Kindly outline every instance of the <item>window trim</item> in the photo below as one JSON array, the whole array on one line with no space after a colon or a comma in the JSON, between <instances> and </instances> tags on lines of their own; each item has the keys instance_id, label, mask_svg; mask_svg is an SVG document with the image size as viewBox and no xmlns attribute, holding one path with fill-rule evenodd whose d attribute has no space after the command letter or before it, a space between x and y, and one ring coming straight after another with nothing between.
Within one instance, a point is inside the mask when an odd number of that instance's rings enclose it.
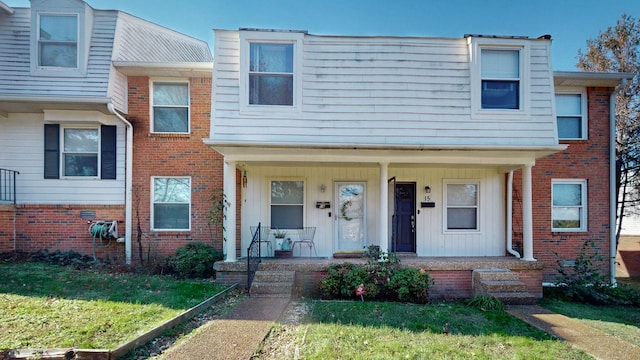
<instances>
[{"instance_id":1,"label":"window trim","mask_svg":"<svg viewBox=\"0 0 640 360\"><path fill-rule=\"evenodd\" d=\"M150 230L156 232L190 232L192 228L192 223L191 219L192 217L193 195L192 176L151 176L150 183ZM189 200L188 207L189 211L188 216L188 223L189 225L187 229L175 229L155 228L155 215L154 206L156 203L154 199L155 192L155 188L154 183L156 179L189 179ZM180 204L187 204L185 203L177 203Z\"/></svg>"},{"instance_id":2,"label":"window trim","mask_svg":"<svg viewBox=\"0 0 640 360\"><path fill-rule=\"evenodd\" d=\"M589 139L588 128L589 128L588 123L588 114L587 93L585 88L570 89L565 89L556 90L554 96L554 104L556 124L556 129L558 140L565 141L583 141ZM578 138L561 138L558 132L558 118L561 116L557 114L556 97L558 95L580 95L581 105L581 129L582 137ZM570 117L576 117L575 115Z\"/></svg>"},{"instance_id":3,"label":"window trim","mask_svg":"<svg viewBox=\"0 0 640 360\"><path fill-rule=\"evenodd\" d=\"M86 29L87 15L82 11L75 12L71 11L62 12L58 12L54 10L43 10L41 11L32 11L31 30L30 59L31 67L31 74L34 76L52 76L75 77L81 77L86 76L86 72L87 64L86 65L88 44L86 44L87 35L85 33L91 30ZM77 37L76 41L77 59L77 67L73 68L69 67L40 66L40 43L39 39L40 27L40 16L75 16L77 20Z\"/></svg>"},{"instance_id":4,"label":"window trim","mask_svg":"<svg viewBox=\"0 0 640 360\"><path fill-rule=\"evenodd\" d=\"M251 112L285 113L299 112L301 109L302 97L302 65L304 32L275 32L240 30L240 81L239 85L240 95L240 112ZM251 43L293 44L293 94L292 105L272 105L250 104L249 68L250 46Z\"/></svg>"},{"instance_id":5,"label":"window trim","mask_svg":"<svg viewBox=\"0 0 640 360\"><path fill-rule=\"evenodd\" d=\"M521 39L502 39L469 37L468 42L470 58L471 109L472 118L485 119L494 119L497 117L507 117L511 119L525 120L529 119L531 93L529 84L530 82L530 46L527 40ZM519 109L482 109L482 70L481 66L482 50L510 50L519 52Z\"/></svg>"},{"instance_id":6,"label":"window trim","mask_svg":"<svg viewBox=\"0 0 640 360\"><path fill-rule=\"evenodd\" d=\"M271 186L272 182L277 181L282 181L295 182L300 181L303 183L302 206L302 229L306 226L307 199L307 182L305 178L300 178L296 177L292 178L282 177L275 177L267 179L267 187L266 185L268 204L267 202L268 220L268 224L271 225L272 223L272 213L271 209L272 205L271 192ZM298 230L296 229L280 229L283 230ZM289 205L295 205L294 203Z\"/></svg>"},{"instance_id":7,"label":"window trim","mask_svg":"<svg viewBox=\"0 0 640 360\"><path fill-rule=\"evenodd\" d=\"M551 179L551 214L551 232L588 232L588 196L587 192L588 188L588 183L586 179ZM555 228L553 224L554 219L553 216L553 211L555 207L553 204L554 195L553 194L553 188L555 184L576 184L581 186L581 201L582 203L580 207L582 209L581 213L580 222L580 228Z\"/></svg>"},{"instance_id":8,"label":"window trim","mask_svg":"<svg viewBox=\"0 0 640 360\"><path fill-rule=\"evenodd\" d=\"M175 79L153 78L149 80L149 107L150 105L149 116L150 120L149 127L149 132L153 134L191 134L191 117L192 113L191 94L191 87L188 79ZM163 107L187 108L187 132L181 132L176 131L164 132L155 131L154 105L154 87L156 83L161 84L182 84L187 86L187 97L188 103L186 106L182 105L177 105L171 106L163 105Z\"/></svg>"},{"instance_id":9,"label":"window trim","mask_svg":"<svg viewBox=\"0 0 640 360\"><path fill-rule=\"evenodd\" d=\"M470 233L477 234L481 232L481 181L478 179L444 179L443 182L442 192L443 200L443 212L442 216L443 220L443 232L446 234L453 234ZM447 221L449 205L447 201L447 185L456 185L454 184L467 185L472 184L476 186L476 203L475 207L476 211L476 229L449 229L448 226ZM472 208L472 206L460 206L457 208Z\"/></svg>"},{"instance_id":10,"label":"window trim","mask_svg":"<svg viewBox=\"0 0 640 360\"><path fill-rule=\"evenodd\" d=\"M102 134L100 125L81 125L61 124L59 136L60 152L59 168L60 179L101 179L102 175ZM65 145L65 129L81 129L85 130L89 129L97 131L98 142L97 147L97 164L96 162L97 174L94 176L73 176L65 175L65 158L66 152L64 151ZM90 152L84 152L81 154L94 154Z\"/></svg>"}]
</instances>

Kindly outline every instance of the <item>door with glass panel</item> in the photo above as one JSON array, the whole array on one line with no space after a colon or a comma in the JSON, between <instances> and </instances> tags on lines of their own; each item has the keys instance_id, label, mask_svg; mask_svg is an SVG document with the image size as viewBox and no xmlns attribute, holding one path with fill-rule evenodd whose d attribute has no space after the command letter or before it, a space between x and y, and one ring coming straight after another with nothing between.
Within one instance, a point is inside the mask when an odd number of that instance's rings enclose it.
<instances>
[{"instance_id":1,"label":"door with glass panel","mask_svg":"<svg viewBox=\"0 0 640 360\"><path fill-rule=\"evenodd\" d=\"M363 250L365 245L366 231L366 221L365 217L366 201L366 184L363 182L337 182L334 187L335 191L335 213L334 217L335 223L335 245L337 250Z\"/></svg>"}]
</instances>

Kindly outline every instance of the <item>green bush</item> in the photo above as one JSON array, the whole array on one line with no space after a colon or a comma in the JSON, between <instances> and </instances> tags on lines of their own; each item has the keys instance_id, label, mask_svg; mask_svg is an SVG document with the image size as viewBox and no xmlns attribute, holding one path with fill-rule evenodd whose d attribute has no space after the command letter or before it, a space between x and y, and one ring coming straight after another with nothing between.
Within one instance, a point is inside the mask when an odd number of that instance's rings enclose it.
<instances>
[{"instance_id":1,"label":"green bush","mask_svg":"<svg viewBox=\"0 0 640 360\"><path fill-rule=\"evenodd\" d=\"M571 301L596 305L627 305L640 306L640 295L638 291L623 284L619 286L612 286L607 277L601 274L599 269L601 268L605 257L600 254L598 249L592 240L587 240L584 243L575 261L575 265L571 268L566 268L561 260L558 260L558 270L559 275L555 283L559 288L561 293L555 292L555 296L559 298L569 299Z\"/></svg>"},{"instance_id":2,"label":"green bush","mask_svg":"<svg viewBox=\"0 0 640 360\"><path fill-rule=\"evenodd\" d=\"M377 257L362 265L356 265L351 263L335 264L329 267L326 275L319 285L320 292L324 298L357 299L356 290L359 285L363 283L365 291L363 297L367 299L387 301L398 301L422 303L426 303L428 299L428 290L431 285L431 279L425 271L412 268L401 268L396 259L392 262L386 261L377 261Z\"/></svg>"},{"instance_id":3,"label":"green bush","mask_svg":"<svg viewBox=\"0 0 640 360\"><path fill-rule=\"evenodd\" d=\"M497 312L504 312L504 305L501 301L496 298L492 296L477 295L472 298L465 301L465 303L467 306L475 308L482 311Z\"/></svg>"},{"instance_id":4,"label":"green bush","mask_svg":"<svg viewBox=\"0 0 640 360\"><path fill-rule=\"evenodd\" d=\"M428 302L428 292L431 285L431 279L426 271L413 268L401 268L394 272L389 279L387 287L394 293L396 294L398 300L403 302L424 303Z\"/></svg>"},{"instance_id":5,"label":"green bush","mask_svg":"<svg viewBox=\"0 0 640 360\"><path fill-rule=\"evenodd\" d=\"M199 242L194 242L177 249L175 255L167 257L167 267L181 277L188 278L206 278L214 275L213 265L217 261L223 260L223 254L214 249L213 247Z\"/></svg>"}]
</instances>

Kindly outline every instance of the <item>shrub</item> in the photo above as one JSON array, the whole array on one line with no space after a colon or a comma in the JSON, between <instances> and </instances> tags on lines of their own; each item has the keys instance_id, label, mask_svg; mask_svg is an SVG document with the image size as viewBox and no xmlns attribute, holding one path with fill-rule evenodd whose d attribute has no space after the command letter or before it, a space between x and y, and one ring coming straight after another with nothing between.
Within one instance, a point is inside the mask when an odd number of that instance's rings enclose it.
<instances>
[{"instance_id":1,"label":"shrub","mask_svg":"<svg viewBox=\"0 0 640 360\"><path fill-rule=\"evenodd\" d=\"M410 268L401 268L394 272L391 276L388 282L388 288L396 294L398 300L403 302L426 303L428 300L428 292L431 285L431 279L428 273L422 269Z\"/></svg>"},{"instance_id":2,"label":"shrub","mask_svg":"<svg viewBox=\"0 0 640 360\"><path fill-rule=\"evenodd\" d=\"M378 300L400 301L426 303L428 299L428 290L431 285L431 279L425 271L412 268L401 268L396 256L383 256L372 258L364 265L357 265L350 263L336 264L329 266L327 274L321 282L319 288L323 297L329 298L352 299L356 298L356 289L360 284L364 284L364 298ZM392 261L378 261L386 258Z\"/></svg>"},{"instance_id":3,"label":"shrub","mask_svg":"<svg viewBox=\"0 0 640 360\"><path fill-rule=\"evenodd\" d=\"M504 312L504 305L501 301L496 298L492 296L477 295L472 298L465 301L465 304L470 307L475 308L482 311L497 312Z\"/></svg>"},{"instance_id":4,"label":"shrub","mask_svg":"<svg viewBox=\"0 0 640 360\"><path fill-rule=\"evenodd\" d=\"M626 286L613 286L608 282L608 278L600 273L599 268L605 257L600 255L595 243L591 240L587 240L583 245L575 261L574 267L569 269L565 268L560 260L558 260L558 268L559 276L556 281L556 285L562 290L562 294L555 294L575 302L597 305L632 305L639 306L640 303L638 291Z\"/></svg>"},{"instance_id":5,"label":"shrub","mask_svg":"<svg viewBox=\"0 0 640 360\"><path fill-rule=\"evenodd\" d=\"M191 243L177 249L175 255L169 256L166 261L169 269L182 277L189 278L203 278L213 276L214 274L213 266L216 261L223 260L223 254L214 249L213 247L202 243Z\"/></svg>"}]
</instances>

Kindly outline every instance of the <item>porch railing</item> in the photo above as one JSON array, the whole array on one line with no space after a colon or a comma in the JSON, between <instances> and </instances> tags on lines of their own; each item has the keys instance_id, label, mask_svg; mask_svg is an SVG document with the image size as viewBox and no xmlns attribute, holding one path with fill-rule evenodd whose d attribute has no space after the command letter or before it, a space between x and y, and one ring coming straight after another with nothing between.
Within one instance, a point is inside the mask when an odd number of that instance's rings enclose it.
<instances>
[{"instance_id":1,"label":"porch railing","mask_svg":"<svg viewBox=\"0 0 640 360\"><path fill-rule=\"evenodd\" d=\"M249 295L251 294L250 289L256 272L261 261L261 251L260 249L262 229L261 228L261 223L259 223L255 232L252 236L252 240L250 245L247 250L247 287Z\"/></svg>"},{"instance_id":2,"label":"porch railing","mask_svg":"<svg viewBox=\"0 0 640 360\"><path fill-rule=\"evenodd\" d=\"M16 175L20 173L18 171L0 168L0 201L5 202L12 202L14 205L16 202Z\"/></svg>"}]
</instances>

